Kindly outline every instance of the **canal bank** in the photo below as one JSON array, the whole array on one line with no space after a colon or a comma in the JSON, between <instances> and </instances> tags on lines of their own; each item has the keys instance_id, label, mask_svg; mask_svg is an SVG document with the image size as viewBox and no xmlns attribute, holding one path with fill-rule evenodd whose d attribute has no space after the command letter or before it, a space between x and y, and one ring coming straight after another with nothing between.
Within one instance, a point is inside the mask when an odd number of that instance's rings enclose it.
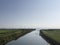
<instances>
[{"instance_id":1,"label":"canal bank","mask_svg":"<svg viewBox=\"0 0 60 45\"><path fill-rule=\"evenodd\" d=\"M55 40L50 37L42 31L50 31L51 33L53 32L51 32L51 31L55 31L56 32L55 30L40 30L40 34L42 36L42 38L44 38L48 43L50 43L51 45L60 45L60 43L58 41ZM52 33L51 35L53 35ZM58 30L57 30L58 31ZM54 33L54 32L53 33ZM48 33L49 34L49 33ZM55 36L56 37L56 36Z\"/></svg>"},{"instance_id":2,"label":"canal bank","mask_svg":"<svg viewBox=\"0 0 60 45\"><path fill-rule=\"evenodd\" d=\"M1 31L0 34L0 45L4 45L9 42L13 40L15 40L24 35L36 29L19 29L15 30L17 29L13 30L12 29L6 30L8 29L4 30L0 30ZM11 30L11 31L10 32L10 30Z\"/></svg>"}]
</instances>

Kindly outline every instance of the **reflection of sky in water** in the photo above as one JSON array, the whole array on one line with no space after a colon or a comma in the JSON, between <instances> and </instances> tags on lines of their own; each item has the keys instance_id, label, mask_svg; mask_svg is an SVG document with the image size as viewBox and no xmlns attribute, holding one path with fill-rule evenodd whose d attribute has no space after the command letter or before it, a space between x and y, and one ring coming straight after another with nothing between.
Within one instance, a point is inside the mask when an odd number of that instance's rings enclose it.
<instances>
[{"instance_id":1,"label":"reflection of sky in water","mask_svg":"<svg viewBox=\"0 0 60 45\"><path fill-rule=\"evenodd\" d=\"M42 36L39 36L39 31L37 30L32 32L27 34L28 35L23 36L15 41L15 40L10 42L7 44L5 45L48 45L48 44L45 40L40 37Z\"/></svg>"}]
</instances>

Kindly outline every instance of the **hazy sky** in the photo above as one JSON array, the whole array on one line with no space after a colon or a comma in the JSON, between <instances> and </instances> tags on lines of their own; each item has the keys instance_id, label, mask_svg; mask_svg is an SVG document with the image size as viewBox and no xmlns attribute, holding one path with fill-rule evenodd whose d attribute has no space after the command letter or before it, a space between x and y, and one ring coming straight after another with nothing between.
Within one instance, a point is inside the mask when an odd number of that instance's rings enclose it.
<instances>
[{"instance_id":1,"label":"hazy sky","mask_svg":"<svg viewBox=\"0 0 60 45\"><path fill-rule=\"evenodd\" d=\"M60 0L0 0L0 28L26 28L31 27L29 28L34 27L45 27L56 28L60 28Z\"/></svg>"}]
</instances>

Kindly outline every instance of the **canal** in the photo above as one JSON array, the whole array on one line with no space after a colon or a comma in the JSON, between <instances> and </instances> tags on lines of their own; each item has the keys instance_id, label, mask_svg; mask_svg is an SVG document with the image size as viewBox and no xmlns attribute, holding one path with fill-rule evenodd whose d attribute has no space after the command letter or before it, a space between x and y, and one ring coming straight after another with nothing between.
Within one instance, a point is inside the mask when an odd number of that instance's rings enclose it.
<instances>
[{"instance_id":1,"label":"canal","mask_svg":"<svg viewBox=\"0 0 60 45\"><path fill-rule=\"evenodd\" d=\"M29 33L21 37L16 40L11 41L5 45L50 45L38 34L40 33L39 30L41 29L36 29L36 30Z\"/></svg>"}]
</instances>

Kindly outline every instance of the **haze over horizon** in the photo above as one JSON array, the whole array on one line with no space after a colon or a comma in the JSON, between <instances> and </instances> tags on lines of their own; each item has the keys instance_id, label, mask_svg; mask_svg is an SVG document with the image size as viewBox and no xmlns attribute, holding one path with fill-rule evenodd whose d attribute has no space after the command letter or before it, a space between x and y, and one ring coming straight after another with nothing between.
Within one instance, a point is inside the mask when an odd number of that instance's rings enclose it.
<instances>
[{"instance_id":1,"label":"haze over horizon","mask_svg":"<svg viewBox=\"0 0 60 45\"><path fill-rule=\"evenodd\" d=\"M60 28L60 0L0 0L0 28L36 28L40 27L45 28Z\"/></svg>"}]
</instances>

